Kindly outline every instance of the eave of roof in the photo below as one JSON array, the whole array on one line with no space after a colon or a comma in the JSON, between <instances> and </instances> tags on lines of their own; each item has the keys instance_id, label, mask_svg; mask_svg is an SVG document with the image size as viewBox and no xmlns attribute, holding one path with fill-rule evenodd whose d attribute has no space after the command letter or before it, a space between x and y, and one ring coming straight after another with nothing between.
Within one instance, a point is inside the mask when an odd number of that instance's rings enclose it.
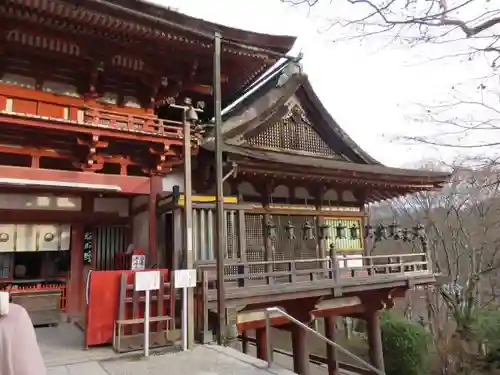
<instances>
[{"instance_id":1,"label":"eave of roof","mask_svg":"<svg viewBox=\"0 0 500 375\"><path fill-rule=\"evenodd\" d=\"M115 0L111 1L103 0L86 0L84 4L78 0L65 0L63 1L105 12L118 14L125 17L139 19L141 14L171 23L172 28L178 28L184 31L201 37L206 34L206 38L213 39L214 32L220 32L223 39L246 45L268 50L277 54L286 54L292 47L296 40L295 36L263 34L234 28L214 23L186 15L177 11L144 1L140 0ZM127 12L127 9L138 13L134 14Z\"/></svg>"},{"instance_id":2,"label":"eave of roof","mask_svg":"<svg viewBox=\"0 0 500 375\"><path fill-rule=\"evenodd\" d=\"M416 184L432 184L439 185L447 182L451 175L449 172L443 172L397 168L380 165L371 165L346 162L333 159L299 154L285 153L281 151L259 150L248 147L225 145L223 151L233 154L242 156L256 160L264 161L278 164L282 166L295 166L299 169L303 169L304 173L314 171L333 177L339 172L349 172L353 178L363 175L375 178L387 177L392 180L396 185L399 181L401 185ZM241 164L248 165L254 164L249 160L242 160Z\"/></svg>"}]
</instances>

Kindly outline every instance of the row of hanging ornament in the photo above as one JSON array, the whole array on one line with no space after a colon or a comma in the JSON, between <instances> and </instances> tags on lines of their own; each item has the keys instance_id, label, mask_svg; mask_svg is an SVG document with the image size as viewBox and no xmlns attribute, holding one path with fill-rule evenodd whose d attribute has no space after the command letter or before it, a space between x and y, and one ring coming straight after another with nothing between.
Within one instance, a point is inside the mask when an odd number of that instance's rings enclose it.
<instances>
[{"instance_id":1,"label":"row of hanging ornament","mask_svg":"<svg viewBox=\"0 0 500 375\"><path fill-rule=\"evenodd\" d=\"M354 224L350 228L340 224L334 227L336 231L336 238L341 239L345 238L345 230L349 229L351 235L350 239L357 240L359 238L360 227ZM303 240L315 240L314 229L315 227L307 220L302 227ZM272 239L276 239L276 226L272 220L268 219L266 223L267 236ZM325 223L319 226L319 239L326 240L330 238L329 231L331 226ZM296 226L290 221L288 221L284 228L286 230L289 240L293 240L297 238L295 232Z\"/></svg>"},{"instance_id":2,"label":"row of hanging ornament","mask_svg":"<svg viewBox=\"0 0 500 375\"><path fill-rule=\"evenodd\" d=\"M377 242L380 241L391 238L395 240L401 240L405 242L409 242L417 240L425 241L426 239L425 227L420 223L411 228L405 228L401 227L396 221L387 226L380 224L375 227L369 225L365 227L365 238L370 238Z\"/></svg>"},{"instance_id":3,"label":"row of hanging ornament","mask_svg":"<svg viewBox=\"0 0 500 375\"><path fill-rule=\"evenodd\" d=\"M425 228L421 223L411 228L403 228L396 222L392 222L387 228L384 224L380 224L375 227L369 225L365 226L365 230L364 237L373 239L375 241L381 241L385 239L391 238L395 240L401 240L406 242L410 242L416 240L425 241L426 237ZM336 233L336 239L345 239L345 230L349 228L350 234L350 239L355 240L360 239L360 228L355 223L351 227L347 227L340 223L335 227ZM307 220L302 227L303 240L315 240L314 230L314 226ZM276 239L276 224L269 218L266 224L267 236L272 239ZM330 226L324 222L319 228L319 239L326 240L330 238L329 232ZM289 220L284 228L287 231L288 239L292 240L296 239L295 228L297 227Z\"/></svg>"}]
</instances>

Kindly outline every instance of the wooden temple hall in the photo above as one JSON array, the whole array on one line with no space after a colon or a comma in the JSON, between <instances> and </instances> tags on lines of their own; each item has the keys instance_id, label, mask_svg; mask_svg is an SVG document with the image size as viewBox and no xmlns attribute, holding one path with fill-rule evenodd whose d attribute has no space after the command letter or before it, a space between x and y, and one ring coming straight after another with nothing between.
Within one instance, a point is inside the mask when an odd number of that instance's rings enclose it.
<instances>
[{"instance_id":1,"label":"wooden temple hall","mask_svg":"<svg viewBox=\"0 0 500 375\"><path fill-rule=\"evenodd\" d=\"M426 252L385 256L368 253L373 232L368 225L367 205L419 191L438 189L448 178L447 174L385 167L368 155L337 125L318 99L297 58L285 57L295 41L295 37L264 35L218 25L136 0L5 0L0 6L0 289L9 291L14 301L26 307L35 325L56 324L65 318L82 328L84 347L109 343L118 351L137 350L142 342L144 296L133 288L134 272L153 268L161 271L160 289L151 295L151 345L167 345L179 338L180 295L173 287L173 270L187 268L187 248L191 246L198 279L190 304L189 335L205 342L213 339L219 285L224 285L225 324L239 331L246 351L246 336L255 333L258 357L267 359L264 308L278 307L307 325L313 318L324 317L327 338L335 337L334 316L348 316L367 319L371 364L384 372L378 312L410 288L435 282ZM223 152L225 245L221 250L215 240L214 91L214 66L220 65L222 116L220 128ZM291 332L296 373L308 375L307 332L276 312L270 324ZM185 192L183 165L190 151L192 188ZM192 229L185 229L185 200L192 194ZM333 348L328 349L329 373L336 374L340 365ZM223 256L224 280L217 280L216 254ZM214 34L221 34L220 62L214 58ZM419 229L407 239L424 238ZM184 241L184 233L192 233L191 241Z\"/></svg>"}]
</instances>

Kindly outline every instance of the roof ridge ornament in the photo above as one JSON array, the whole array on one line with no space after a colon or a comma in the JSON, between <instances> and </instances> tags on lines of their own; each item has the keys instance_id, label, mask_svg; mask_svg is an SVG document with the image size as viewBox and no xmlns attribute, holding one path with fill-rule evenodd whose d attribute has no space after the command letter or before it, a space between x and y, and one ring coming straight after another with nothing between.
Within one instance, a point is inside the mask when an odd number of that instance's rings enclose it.
<instances>
[{"instance_id":1,"label":"roof ridge ornament","mask_svg":"<svg viewBox=\"0 0 500 375\"><path fill-rule=\"evenodd\" d=\"M303 73L303 67L300 61L291 61L284 67L276 85L277 88L282 87L292 76L297 75L302 75Z\"/></svg>"}]
</instances>

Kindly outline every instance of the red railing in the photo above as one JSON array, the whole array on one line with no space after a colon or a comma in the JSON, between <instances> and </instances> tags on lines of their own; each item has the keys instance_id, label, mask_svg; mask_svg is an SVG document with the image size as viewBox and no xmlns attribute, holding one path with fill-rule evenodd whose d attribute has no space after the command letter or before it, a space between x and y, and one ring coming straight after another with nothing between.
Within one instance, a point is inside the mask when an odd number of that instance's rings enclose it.
<instances>
[{"instance_id":1,"label":"red railing","mask_svg":"<svg viewBox=\"0 0 500 375\"><path fill-rule=\"evenodd\" d=\"M182 122L160 119L153 115L138 115L97 108L87 108L84 114L84 123L99 127L109 128L134 132L145 133L159 135L171 138L183 139L183 133Z\"/></svg>"},{"instance_id":2,"label":"red railing","mask_svg":"<svg viewBox=\"0 0 500 375\"><path fill-rule=\"evenodd\" d=\"M0 84L0 114L31 119L35 118L49 121L64 122L79 125L91 126L152 135L177 139L183 139L183 126L182 122L170 120L159 119L155 114L149 113L144 109L126 108L114 109L102 108L112 106L106 106L93 100L85 100L81 98L65 96L8 85ZM198 144L198 138L193 130L193 143Z\"/></svg>"}]
</instances>

